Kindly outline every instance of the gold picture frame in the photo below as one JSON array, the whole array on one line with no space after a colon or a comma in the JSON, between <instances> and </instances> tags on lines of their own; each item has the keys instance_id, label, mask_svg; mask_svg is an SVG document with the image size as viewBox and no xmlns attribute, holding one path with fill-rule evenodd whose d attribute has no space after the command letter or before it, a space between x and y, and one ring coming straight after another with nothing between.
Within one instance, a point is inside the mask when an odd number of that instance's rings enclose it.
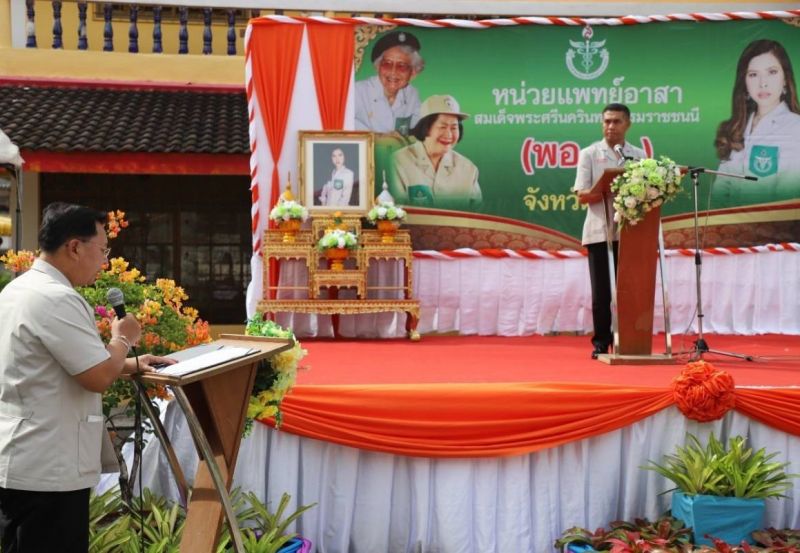
<instances>
[{"instance_id":1,"label":"gold picture frame","mask_svg":"<svg viewBox=\"0 0 800 553\"><path fill-rule=\"evenodd\" d=\"M339 211L344 215L365 215L371 206L372 193L374 192L374 142L372 133L360 131L299 131L299 181L300 201L313 214L328 214Z\"/></svg>"}]
</instances>

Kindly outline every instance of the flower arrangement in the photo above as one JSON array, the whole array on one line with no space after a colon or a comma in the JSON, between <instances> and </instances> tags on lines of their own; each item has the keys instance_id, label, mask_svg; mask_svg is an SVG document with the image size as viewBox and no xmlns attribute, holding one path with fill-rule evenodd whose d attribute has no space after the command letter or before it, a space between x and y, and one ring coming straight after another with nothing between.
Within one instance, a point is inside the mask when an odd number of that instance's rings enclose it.
<instances>
[{"instance_id":1,"label":"flower arrangement","mask_svg":"<svg viewBox=\"0 0 800 553\"><path fill-rule=\"evenodd\" d=\"M659 159L644 159L626 162L624 173L616 178L610 187L615 194L614 203L615 214L614 219L616 223L635 225L645 217L646 213L675 197L682 189L680 167L669 158L663 156Z\"/></svg>"},{"instance_id":2,"label":"flower arrangement","mask_svg":"<svg viewBox=\"0 0 800 553\"><path fill-rule=\"evenodd\" d=\"M294 344L292 348L277 354L259 365L247 411L244 435L249 434L254 420L273 417L278 428L283 420L280 408L282 401L295 382L299 363L306 355L307 351L303 349L290 330L284 328L270 320L265 320L259 313L247 320L245 334L252 336L261 336L294 340Z\"/></svg>"},{"instance_id":3,"label":"flower arrangement","mask_svg":"<svg viewBox=\"0 0 800 553\"><path fill-rule=\"evenodd\" d=\"M716 368L711 364L701 359L697 361L688 363L673 381L672 386L673 393L677 406L686 417L701 422L708 422L722 418L727 412L735 407L735 384L732 376L724 370Z\"/></svg>"},{"instance_id":4,"label":"flower arrangement","mask_svg":"<svg viewBox=\"0 0 800 553\"><path fill-rule=\"evenodd\" d=\"M305 221L308 217L308 209L295 200L288 200L281 197L270 212L269 218L274 221L279 222L291 220L296 220Z\"/></svg>"},{"instance_id":5,"label":"flower arrangement","mask_svg":"<svg viewBox=\"0 0 800 553\"><path fill-rule=\"evenodd\" d=\"M406 212L402 207L396 205L392 202L381 201L371 208L367 215L367 219L373 224L380 220L384 220L401 222L405 220Z\"/></svg>"},{"instance_id":6,"label":"flower arrangement","mask_svg":"<svg viewBox=\"0 0 800 553\"><path fill-rule=\"evenodd\" d=\"M326 233L319 239L317 246L319 250L323 252L330 249L346 249L351 250L357 248L358 244L357 236L352 232L338 228L324 232Z\"/></svg>"}]
</instances>

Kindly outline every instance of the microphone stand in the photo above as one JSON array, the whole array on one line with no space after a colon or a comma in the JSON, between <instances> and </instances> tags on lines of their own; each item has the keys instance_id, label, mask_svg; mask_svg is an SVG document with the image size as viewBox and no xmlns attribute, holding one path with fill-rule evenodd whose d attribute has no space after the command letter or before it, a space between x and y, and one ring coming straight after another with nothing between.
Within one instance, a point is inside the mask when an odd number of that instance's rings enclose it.
<instances>
[{"instance_id":1,"label":"microphone stand","mask_svg":"<svg viewBox=\"0 0 800 553\"><path fill-rule=\"evenodd\" d=\"M702 258L700 250L698 193L699 181L699 173L706 173L749 180L758 180L754 177L717 171L701 167L690 167L688 171L693 184L693 199L694 205L693 220L695 244L695 255L696 307L698 326L698 337L691 350L681 352L677 354L692 353L689 361L694 361L702 358L704 354L709 353L733 357L753 362L755 358L751 355L717 350L709 348L703 334L703 320L704 316L702 303L701 286Z\"/></svg>"}]
</instances>

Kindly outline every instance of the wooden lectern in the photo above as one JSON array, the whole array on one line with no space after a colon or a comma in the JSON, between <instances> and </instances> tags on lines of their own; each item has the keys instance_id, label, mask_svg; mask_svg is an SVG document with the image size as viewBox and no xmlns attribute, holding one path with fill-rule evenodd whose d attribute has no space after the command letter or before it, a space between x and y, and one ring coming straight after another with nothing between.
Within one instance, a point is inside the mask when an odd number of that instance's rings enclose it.
<instances>
[{"instance_id":1,"label":"wooden lectern","mask_svg":"<svg viewBox=\"0 0 800 553\"><path fill-rule=\"evenodd\" d=\"M616 287L612 287L612 323L614 335L614 352L610 354L600 354L597 359L610 364L673 364L668 311L663 273L662 275L666 329L666 354L652 354L653 321L657 262L660 256L662 270L664 266L664 249L660 221L660 207L647 213L644 219L635 225L624 224L620 233L618 259L618 268L616 272ZM588 201L593 204L612 194L610 187L615 178L624 172L624 167L606 169L591 189ZM609 264L611 268L611 282L615 282L614 275L614 261L609 245ZM607 214L606 221L611 221L611 214Z\"/></svg>"},{"instance_id":2,"label":"wooden lectern","mask_svg":"<svg viewBox=\"0 0 800 553\"><path fill-rule=\"evenodd\" d=\"M154 430L164 449L178 486L181 497L187 507L187 515L179 551L187 553L212 553L219 538L223 514L227 519L235 551L244 553L241 537L228 493L232 482L249 400L259 362L292 347L292 340L236 335L223 335L210 346L248 348L252 351L241 357L179 376L151 373L141 374L136 381L137 387L144 400L143 404L154 426ZM147 399L144 382L169 385L185 416L200 457L191 494L165 431L155 410Z\"/></svg>"}]
</instances>

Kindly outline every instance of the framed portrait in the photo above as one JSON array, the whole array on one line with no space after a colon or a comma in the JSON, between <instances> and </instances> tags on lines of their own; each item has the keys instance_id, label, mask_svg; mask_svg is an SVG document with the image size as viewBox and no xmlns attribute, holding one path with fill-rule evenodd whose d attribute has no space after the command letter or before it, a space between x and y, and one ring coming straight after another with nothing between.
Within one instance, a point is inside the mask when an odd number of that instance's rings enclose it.
<instances>
[{"instance_id":1,"label":"framed portrait","mask_svg":"<svg viewBox=\"0 0 800 553\"><path fill-rule=\"evenodd\" d=\"M312 214L331 213L339 211L343 214L363 215L370 209L374 177L373 136L368 132L344 131L299 131L300 200Z\"/></svg>"}]
</instances>

